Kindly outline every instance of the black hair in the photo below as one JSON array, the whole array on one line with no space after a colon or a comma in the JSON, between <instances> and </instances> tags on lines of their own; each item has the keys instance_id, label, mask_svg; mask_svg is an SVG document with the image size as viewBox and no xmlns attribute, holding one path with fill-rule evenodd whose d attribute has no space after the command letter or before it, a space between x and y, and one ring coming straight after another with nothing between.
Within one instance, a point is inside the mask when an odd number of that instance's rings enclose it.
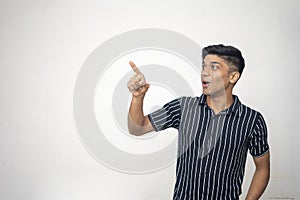
<instances>
[{"instance_id":1,"label":"black hair","mask_svg":"<svg viewBox=\"0 0 300 200\"><path fill-rule=\"evenodd\" d=\"M230 65L233 65L238 68L237 69L241 75L245 66L245 62L241 52L240 50L232 46L225 46L222 44L218 44L220 45L211 45L203 48L202 51L202 59L203 59L209 54L217 55L218 56L222 58Z\"/></svg>"}]
</instances>

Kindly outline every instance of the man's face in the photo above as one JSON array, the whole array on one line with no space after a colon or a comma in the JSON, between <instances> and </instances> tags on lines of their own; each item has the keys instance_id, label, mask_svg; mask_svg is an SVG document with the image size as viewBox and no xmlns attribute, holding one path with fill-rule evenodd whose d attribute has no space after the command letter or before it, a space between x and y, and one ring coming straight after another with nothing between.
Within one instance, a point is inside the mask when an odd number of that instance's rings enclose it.
<instances>
[{"instance_id":1,"label":"man's face","mask_svg":"<svg viewBox=\"0 0 300 200\"><path fill-rule=\"evenodd\" d=\"M202 81L203 94L212 96L217 97L221 95L222 96L226 94L230 94L232 90L233 85L234 84L230 81L232 77L230 72L229 71L229 67L224 60L224 59L216 55L210 54L204 58L202 65L201 79Z\"/></svg>"}]
</instances>

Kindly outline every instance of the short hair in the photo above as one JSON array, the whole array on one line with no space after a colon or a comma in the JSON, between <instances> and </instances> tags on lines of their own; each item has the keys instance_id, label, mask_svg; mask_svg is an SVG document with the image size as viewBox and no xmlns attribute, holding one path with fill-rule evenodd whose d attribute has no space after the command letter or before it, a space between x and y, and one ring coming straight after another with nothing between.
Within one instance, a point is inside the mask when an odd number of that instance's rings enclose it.
<instances>
[{"instance_id":1,"label":"short hair","mask_svg":"<svg viewBox=\"0 0 300 200\"><path fill-rule=\"evenodd\" d=\"M241 52L240 50L232 46L224 46L223 44L219 44L217 45L211 45L203 48L202 51L202 59L203 59L209 54L217 55L218 56L224 59L229 65L233 65L236 66L239 73L242 74L243 70L245 66L245 62Z\"/></svg>"}]
</instances>

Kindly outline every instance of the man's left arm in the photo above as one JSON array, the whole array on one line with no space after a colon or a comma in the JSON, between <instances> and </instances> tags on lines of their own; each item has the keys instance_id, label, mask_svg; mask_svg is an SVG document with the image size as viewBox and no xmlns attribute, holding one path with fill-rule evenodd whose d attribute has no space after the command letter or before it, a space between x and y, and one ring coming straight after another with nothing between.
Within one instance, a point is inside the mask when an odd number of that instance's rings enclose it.
<instances>
[{"instance_id":1,"label":"man's left arm","mask_svg":"<svg viewBox=\"0 0 300 200\"><path fill-rule=\"evenodd\" d=\"M253 176L251 184L246 197L246 200L256 200L260 198L266 188L269 181L270 173L270 153L268 152L262 156L258 157L253 157L254 162L256 167L255 172Z\"/></svg>"}]
</instances>

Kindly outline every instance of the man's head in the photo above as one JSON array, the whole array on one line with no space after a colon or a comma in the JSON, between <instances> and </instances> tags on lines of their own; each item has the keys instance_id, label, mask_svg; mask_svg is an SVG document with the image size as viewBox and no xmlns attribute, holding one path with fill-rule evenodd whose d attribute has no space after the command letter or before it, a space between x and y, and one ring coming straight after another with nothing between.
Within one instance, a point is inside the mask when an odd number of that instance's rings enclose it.
<instances>
[{"instance_id":1,"label":"man's head","mask_svg":"<svg viewBox=\"0 0 300 200\"><path fill-rule=\"evenodd\" d=\"M203 48L202 53L202 58L203 58L201 78L202 78L203 93L207 95L221 95L225 92L228 94L232 92L232 89L240 77L243 71L245 65L244 60L241 53L237 48L230 46L225 46L221 44L219 45L213 45Z\"/></svg>"},{"instance_id":2,"label":"man's head","mask_svg":"<svg viewBox=\"0 0 300 200\"><path fill-rule=\"evenodd\" d=\"M205 57L210 54L218 56L224 59L224 60L229 66L233 68L232 70L237 70L240 74L241 75L243 71L245 64L244 59L241 53L241 51L236 48L232 46L225 46L221 44L217 45L213 45L203 48L202 53L202 55L203 61Z\"/></svg>"}]
</instances>

